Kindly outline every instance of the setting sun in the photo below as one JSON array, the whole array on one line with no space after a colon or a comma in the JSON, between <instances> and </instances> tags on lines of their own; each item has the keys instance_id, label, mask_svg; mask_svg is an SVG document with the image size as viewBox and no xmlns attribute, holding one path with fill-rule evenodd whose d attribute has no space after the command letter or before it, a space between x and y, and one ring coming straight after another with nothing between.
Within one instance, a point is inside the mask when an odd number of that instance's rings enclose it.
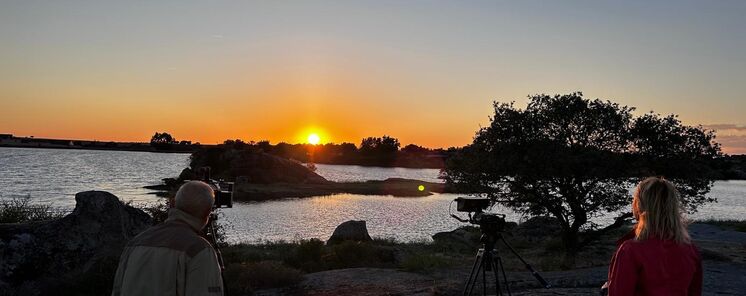
<instances>
[{"instance_id":1,"label":"setting sun","mask_svg":"<svg viewBox=\"0 0 746 296\"><path fill-rule=\"evenodd\" d=\"M315 145L319 143L320 141L320 137L315 133L311 134L307 137L308 143Z\"/></svg>"}]
</instances>

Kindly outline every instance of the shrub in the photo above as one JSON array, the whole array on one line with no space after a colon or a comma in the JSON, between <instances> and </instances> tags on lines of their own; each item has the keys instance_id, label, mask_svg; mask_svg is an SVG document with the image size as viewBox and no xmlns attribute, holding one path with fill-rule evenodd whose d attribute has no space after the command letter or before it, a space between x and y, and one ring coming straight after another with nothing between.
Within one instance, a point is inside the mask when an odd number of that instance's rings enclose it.
<instances>
[{"instance_id":1,"label":"shrub","mask_svg":"<svg viewBox=\"0 0 746 296\"><path fill-rule=\"evenodd\" d=\"M0 223L18 223L38 221L43 221L57 219L63 217L65 213L63 211L54 208L48 204L30 204L30 196L26 196L0 200Z\"/></svg>"},{"instance_id":2,"label":"shrub","mask_svg":"<svg viewBox=\"0 0 746 296\"><path fill-rule=\"evenodd\" d=\"M152 204L147 204L138 207L152 217L153 225L159 224L165 221L168 217L168 212L170 208L168 199L164 199L158 203Z\"/></svg>"}]
</instances>

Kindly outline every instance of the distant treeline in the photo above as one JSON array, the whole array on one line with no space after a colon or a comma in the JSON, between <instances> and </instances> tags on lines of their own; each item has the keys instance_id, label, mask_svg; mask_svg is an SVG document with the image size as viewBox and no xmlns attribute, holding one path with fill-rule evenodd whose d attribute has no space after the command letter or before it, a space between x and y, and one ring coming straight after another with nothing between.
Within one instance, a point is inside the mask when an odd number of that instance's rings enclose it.
<instances>
[{"instance_id":1,"label":"distant treeline","mask_svg":"<svg viewBox=\"0 0 746 296\"><path fill-rule=\"evenodd\" d=\"M719 173L718 179L725 180L746 180L746 155L727 155L715 161L717 162L715 164L716 169Z\"/></svg>"},{"instance_id":2,"label":"distant treeline","mask_svg":"<svg viewBox=\"0 0 746 296\"><path fill-rule=\"evenodd\" d=\"M431 149L412 144L407 145L401 148L398 139L387 136L381 137L370 137L362 139L359 146L347 142L339 144L331 143L314 145L310 144L291 144L283 142L274 145L267 141L252 142L245 142L241 140L226 140L220 147L241 150L248 150L259 151L274 155L307 163L350 165L391 167L424 168L442 168L446 158L457 150L457 148L441 149Z\"/></svg>"}]
</instances>

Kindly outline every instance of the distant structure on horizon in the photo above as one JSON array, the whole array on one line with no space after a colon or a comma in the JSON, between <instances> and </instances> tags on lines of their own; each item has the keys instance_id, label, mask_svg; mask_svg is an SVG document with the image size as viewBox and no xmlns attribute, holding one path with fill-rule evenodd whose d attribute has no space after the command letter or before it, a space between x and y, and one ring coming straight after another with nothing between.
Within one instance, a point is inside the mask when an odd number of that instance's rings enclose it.
<instances>
[{"instance_id":1,"label":"distant structure on horizon","mask_svg":"<svg viewBox=\"0 0 746 296\"><path fill-rule=\"evenodd\" d=\"M168 149L158 149L154 147L148 142L127 142L99 141L67 139L58 139L36 138L32 136L28 137L16 137L11 134L0 134L0 147L37 148L70 149L105 150L137 151L152 152L190 153L201 147L197 144L179 144L173 145Z\"/></svg>"}]
</instances>

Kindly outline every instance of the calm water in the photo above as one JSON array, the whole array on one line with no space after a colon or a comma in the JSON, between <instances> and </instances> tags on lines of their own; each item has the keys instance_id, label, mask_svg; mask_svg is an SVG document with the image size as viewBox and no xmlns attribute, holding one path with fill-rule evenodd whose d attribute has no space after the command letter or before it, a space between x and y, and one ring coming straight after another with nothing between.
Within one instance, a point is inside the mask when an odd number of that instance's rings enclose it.
<instances>
[{"instance_id":1,"label":"calm water","mask_svg":"<svg viewBox=\"0 0 746 296\"><path fill-rule=\"evenodd\" d=\"M370 234L375 237L390 237L401 241L428 240L436 232L451 230L463 224L447 216L449 204L457 195L439 194L418 198L397 198L389 196L367 196L347 194L263 202L239 203L232 209L222 209L221 223L227 225L229 240L252 242L317 238L326 239L338 224L351 219L367 221ZM164 154L140 152L6 148L0 148L0 188L4 188L0 197L29 196L36 202L50 202L59 207L70 208L74 206L74 193L87 190L103 190L111 192L124 200L145 203L159 201L158 197L148 193L142 186L157 183L160 178L176 176L188 163L188 154ZM353 166L317 165L317 172L328 179L336 181L356 181L374 179L380 180L392 177L410 178L438 182L438 170L426 169L379 168ZM721 202L704 206L692 218L746 219L746 181L720 181L712 188L711 195L718 198ZM508 220L519 221L521 217L505 209L496 208L492 211L508 214ZM598 222L604 222L612 217L600 217Z\"/></svg>"}]
</instances>

